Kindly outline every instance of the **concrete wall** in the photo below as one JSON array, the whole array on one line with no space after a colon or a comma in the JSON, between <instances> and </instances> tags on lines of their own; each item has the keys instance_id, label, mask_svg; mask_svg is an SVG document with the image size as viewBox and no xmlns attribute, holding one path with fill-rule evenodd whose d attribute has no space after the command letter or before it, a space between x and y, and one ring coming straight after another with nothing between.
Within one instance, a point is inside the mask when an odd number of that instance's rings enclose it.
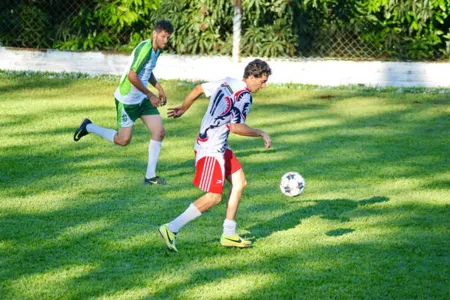
<instances>
[{"instance_id":1,"label":"concrete wall","mask_svg":"<svg viewBox=\"0 0 450 300\"><path fill-rule=\"evenodd\" d=\"M450 63L394 62L383 62L375 61L365 62L300 59L290 60L274 59L267 60L273 71L273 75L269 78L271 83L294 83L331 86L358 84L370 86L427 87L443 87L450 88ZM35 50L0 47L0 69L7 70L22 70L60 72L80 72L94 75L105 74L120 75L128 63L129 55L113 53L91 52L72 52L52 50ZM155 70L156 77L162 79L209 80L213 80L228 76L241 78L245 65L253 58L245 58L239 63L233 63L231 57L219 56L215 57L205 56L185 56L162 54Z\"/></svg>"}]
</instances>

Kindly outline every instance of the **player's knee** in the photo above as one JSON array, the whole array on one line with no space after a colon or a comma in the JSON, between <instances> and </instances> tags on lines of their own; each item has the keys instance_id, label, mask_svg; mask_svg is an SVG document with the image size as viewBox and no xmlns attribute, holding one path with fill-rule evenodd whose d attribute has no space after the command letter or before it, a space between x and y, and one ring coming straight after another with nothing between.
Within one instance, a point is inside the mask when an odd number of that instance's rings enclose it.
<instances>
[{"instance_id":1,"label":"player's knee","mask_svg":"<svg viewBox=\"0 0 450 300\"><path fill-rule=\"evenodd\" d=\"M239 190L244 190L247 185L247 182L245 178L237 182L234 182L233 184L233 188Z\"/></svg>"},{"instance_id":2,"label":"player's knee","mask_svg":"<svg viewBox=\"0 0 450 300\"><path fill-rule=\"evenodd\" d=\"M162 128L159 133L160 139L163 140L166 134L165 128Z\"/></svg>"},{"instance_id":3,"label":"player's knee","mask_svg":"<svg viewBox=\"0 0 450 300\"><path fill-rule=\"evenodd\" d=\"M117 138L115 141L115 143L121 146L126 146L130 144L131 140L131 138Z\"/></svg>"},{"instance_id":4,"label":"player's knee","mask_svg":"<svg viewBox=\"0 0 450 300\"><path fill-rule=\"evenodd\" d=\"M121 146L126 146L131 142L129 141L119 141L117 144Z\"/></svg>"},{"instance_id":5,"label":"player's knee","mask_svg":"<svg viewBox=\"0 0 450 300\"><path fill-rule=\"evenodd\" d=\"M222 195L220 194L210 194L210 201L212 205L212 206L216 205L220 203L222 199Z\"/></svg>"},{"instance_id":6,"label":"player's knee","mask_svg":"<svg viewBox=\"0 0 450 300\"><path fill-rule=\"evenodd\" d=\"M162 129L159 129L154 132L152 132L152 138L153 140L157 140L162 141L164 138L166 133L165 128L160 128Z\"/></svg>"}]
</instances>

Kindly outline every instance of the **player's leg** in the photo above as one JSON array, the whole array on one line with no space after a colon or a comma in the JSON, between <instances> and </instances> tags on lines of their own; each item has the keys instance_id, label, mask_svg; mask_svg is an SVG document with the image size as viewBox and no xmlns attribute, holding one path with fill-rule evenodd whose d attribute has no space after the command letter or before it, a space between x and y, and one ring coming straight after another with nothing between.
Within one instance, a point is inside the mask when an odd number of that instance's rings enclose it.
<instances>
[{"instance_id":1,"label":"player's leg","mask_svg":"<svg viewBox=\"0 0 450 300\"><path fill-rule=\"evenodd\" d=\"M136 121L140 115L140 104L130 105L119 102L116 98L115 102L116 106L117 126L119 128L118 132L114 137L114 143L121 146L127 146L131 141L133 132L133 128Z\"/></svg>"},{"instance_id":2,"label":"player's leg","mask_svg":"<svg viewBox=\"0 0 450 300\"><path fill-rule=\"evenodd\" d=\"M226 217L223 224L223 233L221 237L221 245L227 247L241 247L239 248L251 247L251 242L240 237L236 232L237 224L235 220L242 194L247 184L244 172L240 163L230 149L225 154L225 167L227 178L231 185L231 189L230 189L227 202Z\"/></svg>"},{"instance_id":3,"label":"player's leg","mask_svg":"<svg viewBox=\"0 0 450 300\"><path fill-rule=\"evenodd\" d=\"M165 130L162 119L155 107L154 109L157 114L142 115L141 118L144 123L151 134L151 137L148 150L148 163L144 181L144 183L149 184L165 184L164 180L163 180L156 175L156 169L161 149L162 144L165 134Z\"/></svg>"},{"instance_id":4,"label":"player's leg","mask_svg":"<svg viewBox=\"0 0 450 300\"><path fill-rule=\"evenodd\" d=\"M131 142L133 130L133 127L122 127L121 129L120 127L118 132L114 137L114 143L121 146L125 146L129 144Z\"/></svg>"},{"instance_id":5,"label":"player's leg","mask_svg":"<svg viewBox=\"0 0 450 300\"><path fill-rule=\"evenodd\" d=\"M178 233L184 226L198 217L204 212L217 204L221 202L221 194L211 193L206 193L206 194L197 199L194 203L191 203L187 209L181 214L169 223L160 226L158 230L160 234L164 240L168 249L174 251L178 251L175 244L175 240Z\"/></svg>"},{"instance_id":6,"label":"player's leg","mask_svg":"<svg viewBox=\"0 0 450 300\"><path fill-rule=\"evenodd\" d=\"M243 191L247 184L244 172L241 164L234 154L230 149L227 149L224 154L225 176L227 180L231 184L231 188L229 192L227 203L226 218L227 220L234 221L236 216L239 204Z\"/></svg>"},{"instance_id":7,"label":"player's leg","mask_svg":"<svg viewBox=\"0 0 450 300\"><path fill-rule=\"evenodd\" d=\"M193 203L196 208L202 213L213 207L221 202L222 196L221 194L215 193L211 193L209 192L199 198Z\"/></svg>"},{"instance_id":8,"label":"player's leg","mask_svg":"<svg viewBox=\"0 0 450 300\"><path fill-rule=\"evenodd\" d=\"M227 202L226 217L227 220L233 220L234 222L236 216L239 204L243 191L247 184L244 172L243 172L242 168L227 177L227 180L230 182L231 186L229 193Z\"/></svg>"},{"instance_id":9,"label":"player's leg","mask_svg":"<svg viewBox=\"0 0 450 300\"><path fill-rule=\"evenodd\" d=\"M115 136L117 133L117 131L113 129L108 128L104 128L94 123L89 119L84 119L78 128L75 130L74 137L73 136L74 141L78 141L84 136L90 134L88 133L93 133L112 143L114 143Z\"/></svg>"},{"instance_id":10,"label":"player's leg","mask_svg":"<svg viewBox=\"0 0 450 300\"><path fill-rule=\"evenodd\" d=\"M162 225L158 229L169 250L177 251L175 244L175 239L178 232L186 225L198 217L204 212L210 208L218 204L221 200L224 182L224 170L223 157L202 156L197 154L196 161L196 171L193 183L207 193L189 205L189 206L185 211L169 223Z\"/></svg>"},{"instance_id":11,"label":"player's leg","mask_svg":"<svg viewBox=\"0 0 450 300\"><path fill-rule=\"evenodd\" d=\"M117 145L125 146L129 144L131 140L134 123L139 115L139 105L127 105L115 100L117 120L117 124L119 131L113 129L107 128L102 127L94 123L88 119L83 120L79 128L75 131L74 138L75 142L79 140L84 136L90 133L93 133L112 143L119 144Z\"/></svg>"}]
</instances>

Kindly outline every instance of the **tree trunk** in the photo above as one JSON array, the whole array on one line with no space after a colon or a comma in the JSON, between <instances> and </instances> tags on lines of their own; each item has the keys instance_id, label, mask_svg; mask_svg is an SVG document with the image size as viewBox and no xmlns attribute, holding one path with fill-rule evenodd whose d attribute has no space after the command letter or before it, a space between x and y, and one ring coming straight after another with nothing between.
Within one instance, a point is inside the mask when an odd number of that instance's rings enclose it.
<instances>
[{"instance_id":1,"label":"tree trunk","mask_svg":"<svg viewBox=\"0 0 450 300\"><path fill-rule=\"evenodd\" d=\"M233 0L234 9L233 26L233 43L232 58L234 63L236 63L240 61L240 43L241 29L242 9L242 5L241 0Z\"/></svg>"}]
</instances>

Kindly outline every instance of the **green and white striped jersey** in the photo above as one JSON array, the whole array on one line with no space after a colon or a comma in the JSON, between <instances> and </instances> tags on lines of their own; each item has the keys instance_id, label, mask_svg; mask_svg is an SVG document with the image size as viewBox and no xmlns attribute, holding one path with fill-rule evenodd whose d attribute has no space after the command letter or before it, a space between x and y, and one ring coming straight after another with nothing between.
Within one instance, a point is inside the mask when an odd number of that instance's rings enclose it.
<instances>
[{"instance_id":1,"label":"green and white striped jersey","mask_svg":"<svg viewBox=\"0 0 450 300\"><path fill-rule=\"evenodd\" d=\"M160 49L154 51L152 47L152 40L150 39L142 42L134 49L130 57L130 61L121 78L120 83L114 94L115 98L120 102L126 104L140 104L147 96L140 91L129 81L128 76L129 71L132 70L136 72L144 86L147 86L151 75L156 65L157 60L160 54Z\"/></svg>"}]
</instances>

